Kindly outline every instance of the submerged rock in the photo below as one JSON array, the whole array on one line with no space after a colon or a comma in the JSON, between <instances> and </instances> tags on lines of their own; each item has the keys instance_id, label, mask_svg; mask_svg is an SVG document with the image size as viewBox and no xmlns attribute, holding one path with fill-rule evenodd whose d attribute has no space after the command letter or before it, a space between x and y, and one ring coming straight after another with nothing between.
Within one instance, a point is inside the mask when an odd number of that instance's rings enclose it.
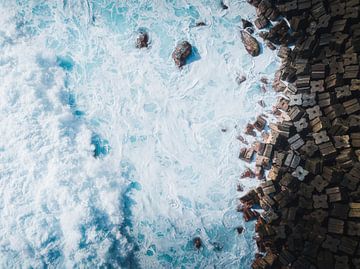
<instances>
[{"instance_id":1,"label":"submerged rock","mask_svg":"<svg viewBox=\"0 0 360 269\"><path fill-rule=\"evenodd\" d=\"M186 41L183 41L177 45L173 53L172 54L172 58L174 59L175 63L178 67L185 65L185 62L187 58L191 53L192 47L190 43Z\"/></svg>"},{"instance_id":2,"label":"submerged rock","mask_svg":"<svg viewBox=\"0 0 360 269\"><path fill-rule=\"evenodd\" d=\"M141 32L138 37L136 41L136 46L137 48L141 48L148 47L149 36L148 35L146 32Z\"/></svg>"},{"instance_id":3,"label":"submerged rock","mask_svg":"<svg viewBox=\"0 0 360 269\"><path fill-rule=\"evenodd\" d=\"M193 241L194 243L194 247L195 245L196 249L200 249L202 245L202 243L200 237L195 237Z\"/></svg>"},{"instance_id":4,"label":"submerged rock","mask_svg":"<svg viewBox=\"0 0 360 269\"><path fill-rule=\"evenodd\" d=\"M228 7L223 1L220 1L221 8L225 10L229 8Z\"/></svg>"},{"instance_id":5,"label":"submerged rock","mask_svg":"<svg viewBox=\"0 0 360 269\"><path fill-rule=\"evenodd\" d=\"M245 30L241 30L241 39L248 53L253 56L258 56L260 53L260 47L258 42L249 32Z\"/></svg>"},{"instance_id":6,"label":"submerged rock","mask_svg":"<svg viewBox=\"0 0 360 269\"><path fill-rule=\"evenodd\" d=\"M243 75L239 76L237 76L236 79L237 84L239 85L246 80L246 77Z\"/></svg>"}]
</instances>

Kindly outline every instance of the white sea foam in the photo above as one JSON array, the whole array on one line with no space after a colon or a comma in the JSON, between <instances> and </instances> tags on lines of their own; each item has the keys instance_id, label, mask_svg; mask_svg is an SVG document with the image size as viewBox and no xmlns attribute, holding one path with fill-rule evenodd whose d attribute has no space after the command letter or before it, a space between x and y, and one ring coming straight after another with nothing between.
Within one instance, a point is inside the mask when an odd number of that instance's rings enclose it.
<instances>
[{"instance_id":1,"label":"white sea foam","mask_svg":"<svg viewBox=\"0 0 360 269\"><path fill-rule=\"evenodd\" d=\"M252 18L255 12L243 1L231 2L227 11L221 10L217 1L132 1L123 2L106 0L80 1L9 1L0 2L0 35L0 192L0 267L79 267L110 266L117 267L168 268L193 267L248 268L255 251L253 223L244 223L240 214L235 211L237 203L236 183L244 165L237 158L240 145L236 139L248 121L253 121L264 109L255 103L262 98L269 106L275 98L271 92L262 93L258 80L264 75L270 77L277 65L274 53L265 48L259 57L253 58L247 54L239 38L240 18ZM195 46L198 56L181 70L175 67L170 54L178 41L185 39ZM152 39L150 49L135 49L136 30L141 27L147 28ZM191 240L195 236L200 236L205 244L202 250L194 251ZM240 87L235 80L237 74L245 74L248 78ZM238 236L234 227L245 225L246 233ZM207 22L206 27L190 27L200 20ZM245 181L245 191L257 183L254 181ZM95 146L99 156L93 157Z\"/></svg>"}]
</instances>

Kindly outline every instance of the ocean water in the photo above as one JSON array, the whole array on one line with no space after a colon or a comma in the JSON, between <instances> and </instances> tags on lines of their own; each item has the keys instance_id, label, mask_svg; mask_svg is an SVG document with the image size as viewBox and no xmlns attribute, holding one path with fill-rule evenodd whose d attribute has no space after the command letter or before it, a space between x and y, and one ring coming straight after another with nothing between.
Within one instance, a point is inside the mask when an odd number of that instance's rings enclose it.
<instances>
[{"instance_id":1,"label":"ocean water","mask_svg":"<svg viewBox=\"0 0 360 269\"><path fill-rule=\"evenodd\" d=\"M222 10L219 1L211 0L114 1L108 0L0 0L0 268L249 268L256 249L253 223L244 223L241 214L236 212L237 198L242 195L235 189L245 165L237 158L241 144L235 137L241 134L247 122L254 121L257 115L270 110L275 98L268 85L265 93L259 79L264 76L270 79L278 64L273 51L263 47L261 56L254 58L247 54L240 40L241 18L253 19L256 11L244 1L229 1L229 10ZM170 58L173 49L180 40L188 40L195 48L186 66L179 70ZM142 29L148 30L151 42L149 49L135 49L136 34ZM196 235L201 237L204 246L196 251L191 242ZM245 192L257 184L257 180L241 180ZM246 75L247 80L239 86L236 82L237 75ZM239 236L234 228L243 225L246 231ZM206 21L207 27L193 27L197 21ZM268 105L264 109L256 103L262 99Z\"/></svg>"}]
</instances>

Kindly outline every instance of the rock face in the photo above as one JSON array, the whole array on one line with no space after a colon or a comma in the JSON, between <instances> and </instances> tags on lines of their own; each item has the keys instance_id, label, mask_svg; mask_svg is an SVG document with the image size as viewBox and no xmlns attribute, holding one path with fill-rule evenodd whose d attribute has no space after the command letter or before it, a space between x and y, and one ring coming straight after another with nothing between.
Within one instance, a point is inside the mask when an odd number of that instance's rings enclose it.
<instances>
[{"instance_id":1,"label":"rock face","mask_svg":"<svg viewBox=\"0 0 360 269\"><path fill-rule=\"evenodd\" d=\"M137 48L141 48L148 47L149 36L148 35L146 32L141 32L138 37L136 42L136 46Z\"/></svg>"},{"instance_id":2,"label":"rock face","mask_svg":"<svg viewBox=\"0 0 360 269\"><path fill-rule=\"evenodd\" d=\"M249 33L245 30L241 30L241 39L248 53L253 56L258 56L260 53L260 47L258 41Z\"/></svg>"},{"instance_id":3,"label":"rock face","mask_svg":"<svg viewBox=\"0 0 360 269\"><path fill-rule=\"evenodd\" d=\"M185 62L187 58L191 53L192 49L192 47L190 43L186 41L181 41L176 47L173 53L172 54L172 58L174 59L175 63L178 67L185 65Z\"/></svg>"}]
</instances>

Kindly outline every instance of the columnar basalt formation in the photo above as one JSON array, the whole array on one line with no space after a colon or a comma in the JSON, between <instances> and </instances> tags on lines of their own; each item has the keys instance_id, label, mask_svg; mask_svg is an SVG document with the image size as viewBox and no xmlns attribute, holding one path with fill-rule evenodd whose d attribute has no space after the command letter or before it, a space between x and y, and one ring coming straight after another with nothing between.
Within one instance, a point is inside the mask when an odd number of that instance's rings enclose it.
<instances>
[{"instance_id":1,"label":"columnar basalt formation","mask_svg":"<svg viewBox=\"0 0 360 269\"><path fill-rule=\"evenodd\" d=\"M241 151L240 158L250 162L255 158L255 174L263 179L264 171L268 170L266 177L259 187L240 198L246 219L250 219L256 215L251 208L256 205L264 209L256 223L256 240L260 254L255 256L252 268L360 268L360 98L359 58L360 54L360 0L337 0L331 1L311 0L273 1L248 0L256 9L258 17L254 24L259 30L273 24L260 34L266 44L271 47L279 46L278 55L281 59L281 67L275 75L273 89L281 93L272 111L279 121L269 124L270 131L263 141ZM254 128L262 130L265 123L261 116L255 124L246 129L249 135Z\"/></svg>"}]
</instances>

